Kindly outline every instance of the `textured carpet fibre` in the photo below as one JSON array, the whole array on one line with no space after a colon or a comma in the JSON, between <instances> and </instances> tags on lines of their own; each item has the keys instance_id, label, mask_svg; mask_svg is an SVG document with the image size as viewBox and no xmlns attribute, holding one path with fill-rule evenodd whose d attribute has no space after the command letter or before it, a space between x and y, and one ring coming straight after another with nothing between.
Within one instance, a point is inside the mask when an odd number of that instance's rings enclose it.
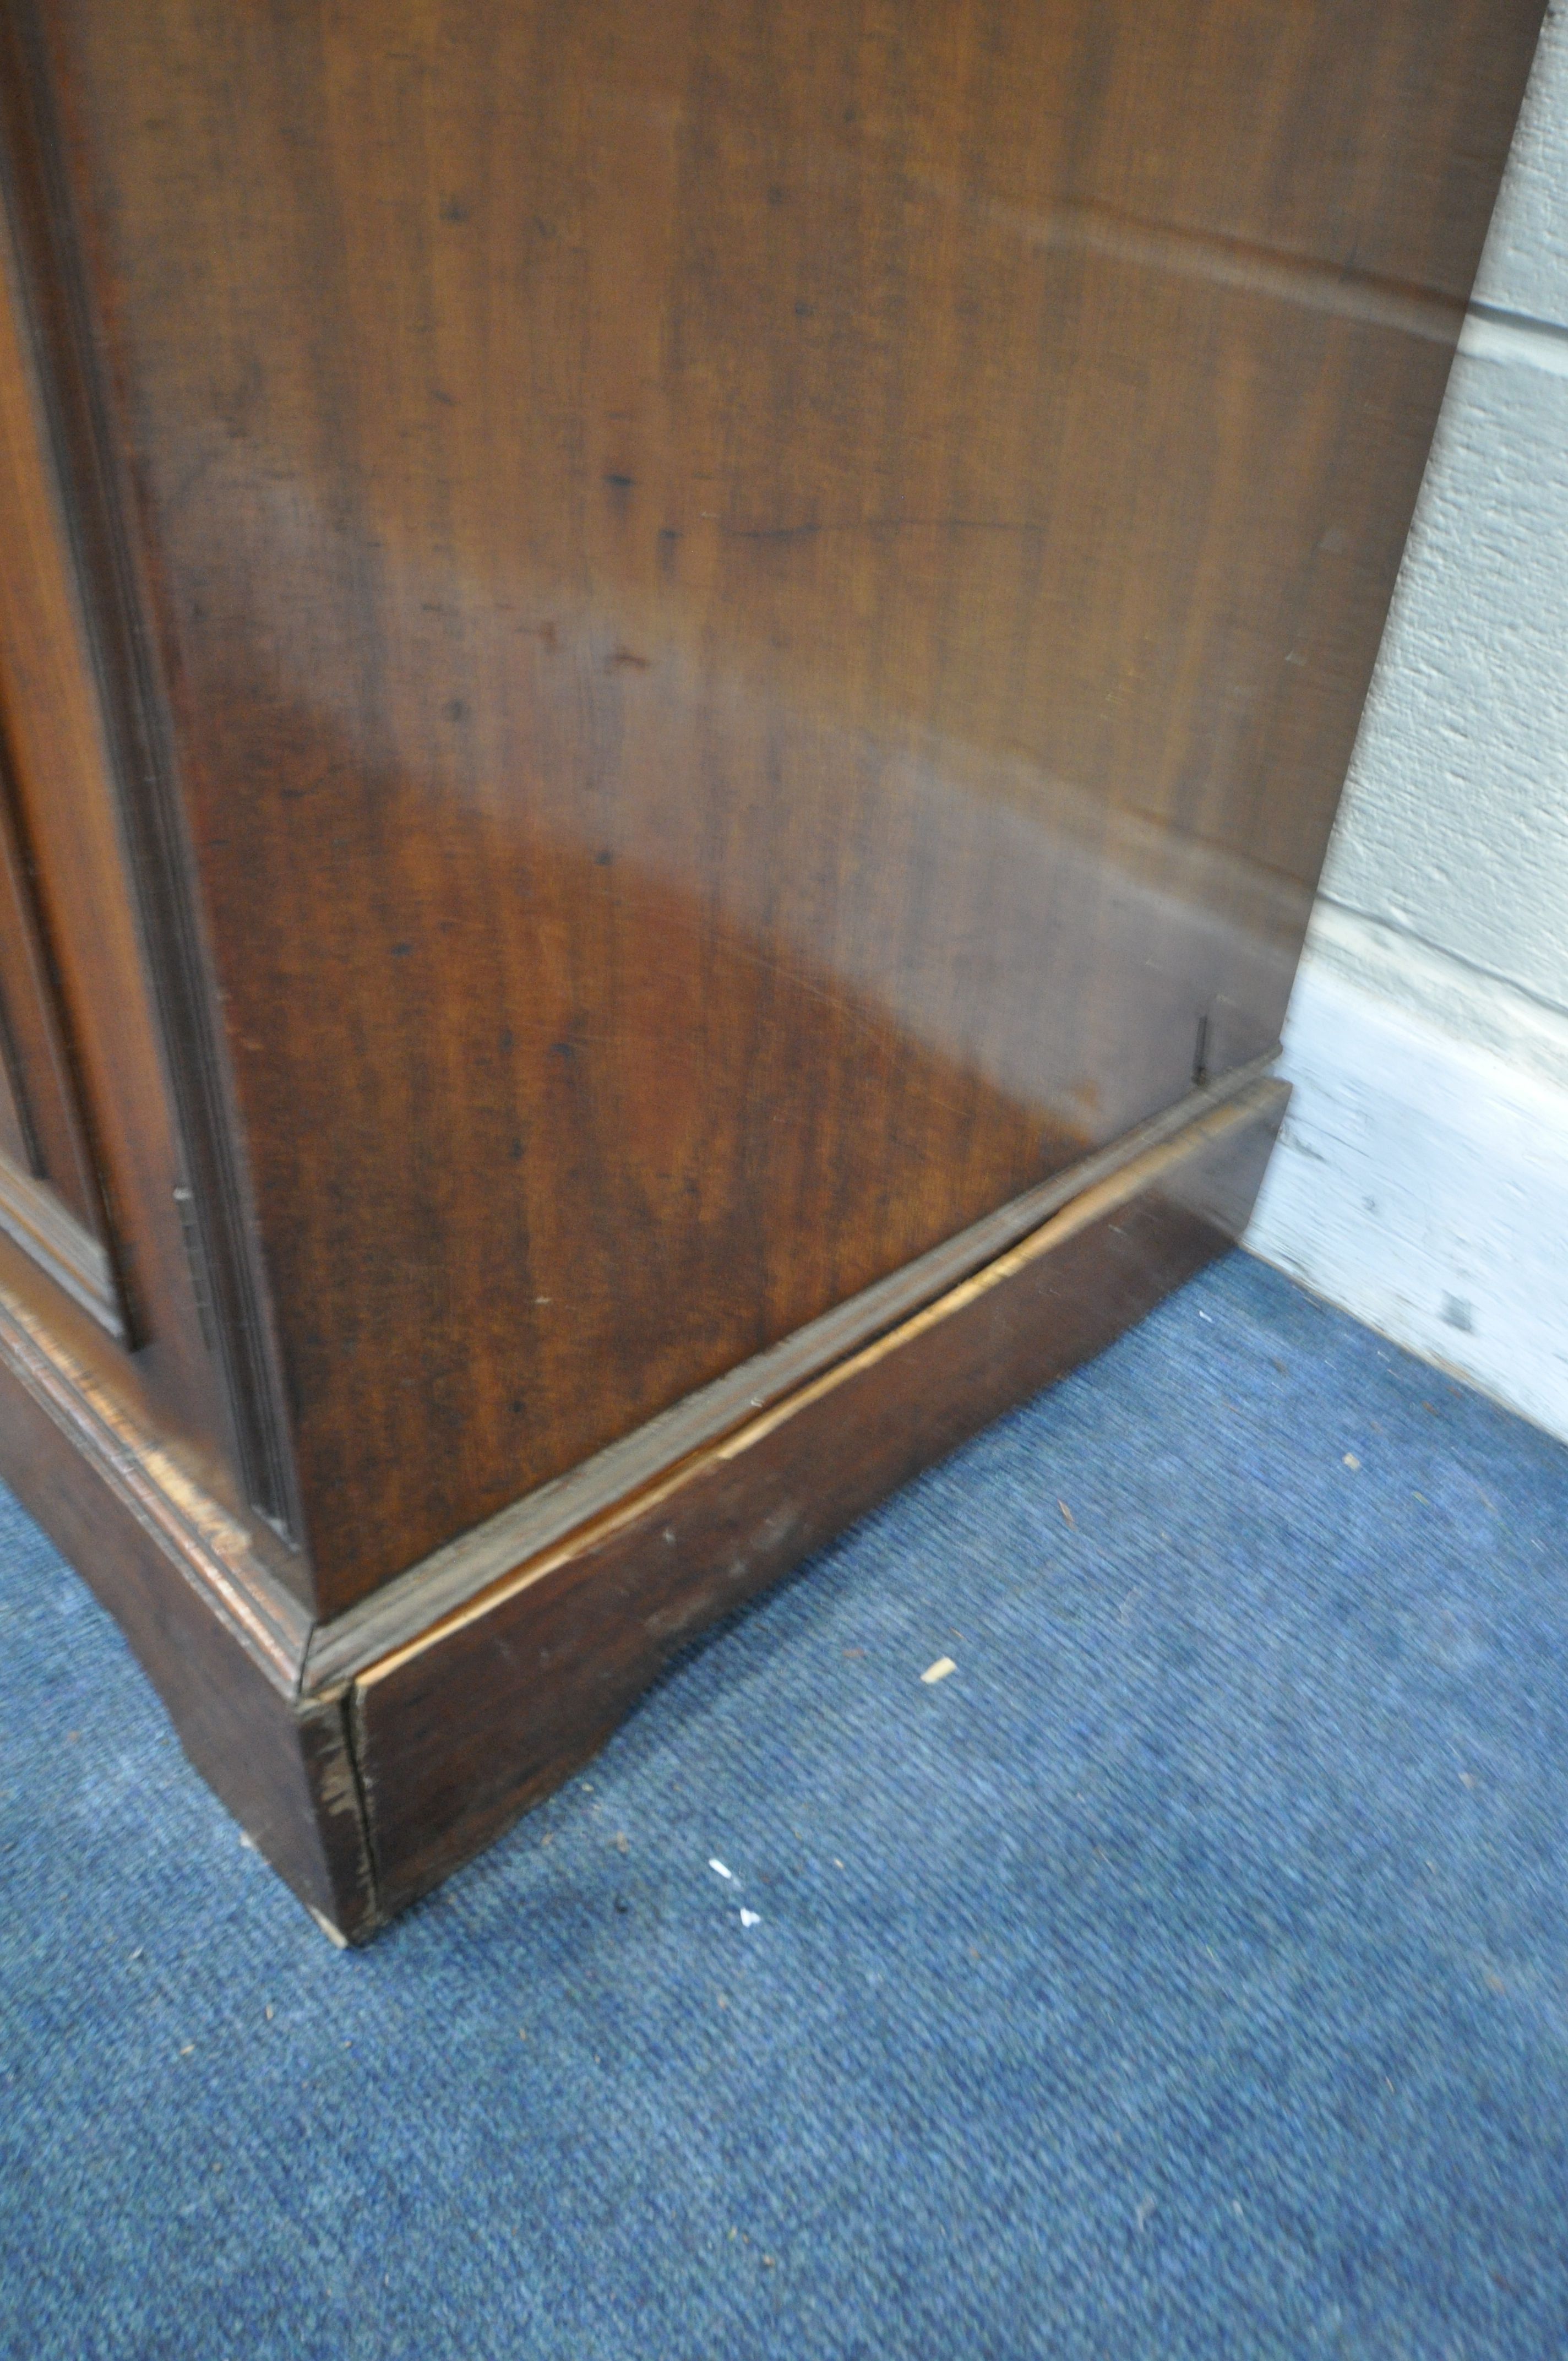
<instances>
[{"instance_id":1,"label":"textured carpet fibre","mask_svg":"<svg viewBox=\"0 0 1568 2361\"><path fill-rule=\"evenodd\" d=\"M1568 1453L1237 1256L1096 1363L903 1494L679 1665L590 1771L363 1954L334 1953L189 1770L115 1630L17 1510L1 1523L5 1915L0 1941L0 2339L12 2356L633 2360L720 2356L1549 2356L1568 2349Z\"/></svg>"}]
</instances>

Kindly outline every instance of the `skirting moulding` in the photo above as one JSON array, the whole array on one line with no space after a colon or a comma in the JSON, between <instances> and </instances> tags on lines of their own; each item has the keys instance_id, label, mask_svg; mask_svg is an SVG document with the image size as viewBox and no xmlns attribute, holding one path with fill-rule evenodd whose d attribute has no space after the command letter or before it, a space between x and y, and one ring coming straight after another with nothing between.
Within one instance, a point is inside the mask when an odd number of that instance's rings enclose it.
<instances>
[{"instance_id":1,"label":"skirting moulding","mask_svg":"<svg viewBox=\"0 0 1568 2361\"><path fill-rule=\"evenodd\" d=\"M123 1626L199 1770L327 1930L356 1942L490 1840L599 1746L675 1651L989 1420L1097 1352L1243 1232L1288 1095L1272 1070L1314 891L1541 15L1540 0L1398 0L1366 12L1253 0L980 0L844 24L828 0L735 5L390 0L237 16L185 0L11 0L0 12L0 1470Z\"/></svg>"}]
</instances>

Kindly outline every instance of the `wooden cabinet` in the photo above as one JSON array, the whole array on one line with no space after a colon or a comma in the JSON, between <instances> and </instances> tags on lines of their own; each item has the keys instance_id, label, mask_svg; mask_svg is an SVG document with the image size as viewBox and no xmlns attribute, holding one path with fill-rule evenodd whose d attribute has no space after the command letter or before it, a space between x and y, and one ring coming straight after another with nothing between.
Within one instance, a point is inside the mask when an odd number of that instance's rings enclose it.
<instances>
[{"instance_id":1,"label":"wooden cabinet","mask_svg":"<svg viewBox=\"0 0 1568 2361\"><path fill-rule=\"evenodd\" d=\"M444 1872L597 1745L673 1647L982 1420L1104 1344L1243 1224L1284 1102L1268 1065L1540 16L1539 0L1059 0L826 1L358 0L220 10L183 0L6 0L0 699L5 752L0 1198L5 1470L128 1628L199 1763L319 1916L356 1937Z\"/></svg>"},{"instance_id":2,"label":"wooden cabinet","mask_svg":"<svg viewBox=\"0 0 1568 2361\"><path fill-rule=\"evenodd\" d=\"M118 1341L127 1341L123 1302L108 1253L108 1235L89 1140L33 897L32 880L4 773L0 771L0 1227L77 1302L95 1315Z\"/></svg>"}]
</instances>

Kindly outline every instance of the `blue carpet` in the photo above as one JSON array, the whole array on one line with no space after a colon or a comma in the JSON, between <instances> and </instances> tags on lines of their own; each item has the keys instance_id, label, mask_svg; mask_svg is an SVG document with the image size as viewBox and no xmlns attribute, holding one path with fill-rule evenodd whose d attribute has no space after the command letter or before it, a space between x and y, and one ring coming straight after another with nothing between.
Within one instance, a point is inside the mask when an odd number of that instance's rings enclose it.
<instances>
[{"instance_id":1,"label":"blue carpet","mask_svg":"<svg viewBox=\"0 0 1568 2361\"><path fill-rule=\"evenodd\" d=\"M115 1631L17 1510L0 1521L5 1898L0 2323L6 2355L46 2356L618 2361L846 2356L1551 2356L1568 2352L1568 1453L1237 1256L1098 1362L923 1479L683 1663L587 1774L363 1954L333 1953L188 1769Z\"/></svg>"}]
</instances>

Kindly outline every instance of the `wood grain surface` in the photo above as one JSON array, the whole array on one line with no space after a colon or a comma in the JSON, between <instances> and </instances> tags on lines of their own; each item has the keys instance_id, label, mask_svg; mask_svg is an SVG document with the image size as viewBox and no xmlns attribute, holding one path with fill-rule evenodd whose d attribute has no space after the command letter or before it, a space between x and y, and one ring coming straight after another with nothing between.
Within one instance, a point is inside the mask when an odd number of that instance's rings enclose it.
<instances>
[{"instance_id":1,"label":"wood grain surface","mask_svg":"<svg viewBox=\"0 0 1568 2361\"><path fill-rule=\"evenodd\" d=\"M187 1233L188 1168L175 1115L161 1016L140 928L136 870L123 829L123 781L107 730L99 638L71 519L73 484L60 464L51 387L12 231L18 218L10 12L0 10L0 715L5 902L0 946L0 987L36 1125L18 1169L46 1186L99 1248L109 1279L104 1301L129 1353L100 1335L76 1340L83 1356L134 1408L148 1430L189 1448L222 1497L236 1499L233 1416L214 1371ZM70 1324L71 1305L60 1302L48 1315ZM33 1257L48 1278L52 1257Z\"/></svg>"},{"instance_id":2,"label":"wood grain surface","mask_svg":"<svg viewBox=\"0 0 1568 2361\"><path fill-rule=\"evenodd\" d=\"M401 1907L565 1777L604 1739L664 1664L693 1637L996 1415L1092 1356L1225 1246L1245 1224L1289 1093L1279 1082L1262 1082L1077 1197L1050 1221L905 1323L726 1437L357 1674L350 1693L351 1725L381 1914Z\"/></svg>"},{"instance_id":3,"label":"wood grain surface","mask_svg":"<svg viewBox=\"0 0 1568 2361\"><path fill-rule=\"evenodd\" d=\"M216 10L193 0L18 0L47 82L103 413L117 453L208 980L214 1106L231 1091L245 1145L235 1256L264 1273L316 1596L333 1614L401 1569L1274 1038L1540 16L1539 0L355 0Z\"/></svg>"},{"instance_id":4,"label":"wood grain surface","mask_svg":"<svg viewBox=\"0 0 1568 2361\"><path fill-rule=\"evenodd\" d=\"M0 744L0 1067L4 1068L11 1113L4 1141L5 1152L20 1169L46 1185L82 1227L103 1238L103 1210L45 944L40 934L25 851L17 833L4 748Z\"/></svg>"},{"instance_id":5,"label":"wood grain surface","mask_svg":"<svg viewBox=\"0 0 1568 2361\"><path fill-rule=\"evenodd\" d=\"M167 1707L189 1758L310 1910L344 1939L370 1931L377 1915L341 1696L301 1702L297 1692L310 1619L253 1552L243 1523L200 1488L10 1287L0 1270L0 1474L113 1612Z\"/></svg>"},{"instance_id":6,"label":"wood grain surface","mask_svg":"<svg viewBox=\"0 0 1568 2361\"><path fill-rule=\"evenodd\" d=\"M297 1543L301 1525L284 1402L240 1131L225 1058L168 706L151 642L131 457L107 401L93 302L69 191L54 86L29 7L0 7L0 181L7 220L4 378L19 559L5 585L4 676L18 796L81 1059L128 1328L145 1377L187 1432L224 1444L242 1498L277 1531Z\"/></svg>"},{"instance_id":7,"label":"wood grain surface","mask_svg":"<svg viewBox=\"0 0 1568 2361\"><path fill-rule=\"evenodd\" d=\"M336 1940L359 1940L455 1867L593 1752L674 1650L1002 1409L1096 1352L1240 1232L1288 1093L1266 1079L1201 1105L1188 1123L1106 1170L1096 1169L1047 1219L872 1342L627 1490L593 1517L455 1603L434 1562L404 1590L401 1636L346 1616L340 1645L314 1653L311 1616L258 1554L246 1523L202 1488L14 1282L23 1258L0 1240L0 1471L118 1620L169 1708L186 1752L264 1853Z\"/></svg>"}]
</instances>

